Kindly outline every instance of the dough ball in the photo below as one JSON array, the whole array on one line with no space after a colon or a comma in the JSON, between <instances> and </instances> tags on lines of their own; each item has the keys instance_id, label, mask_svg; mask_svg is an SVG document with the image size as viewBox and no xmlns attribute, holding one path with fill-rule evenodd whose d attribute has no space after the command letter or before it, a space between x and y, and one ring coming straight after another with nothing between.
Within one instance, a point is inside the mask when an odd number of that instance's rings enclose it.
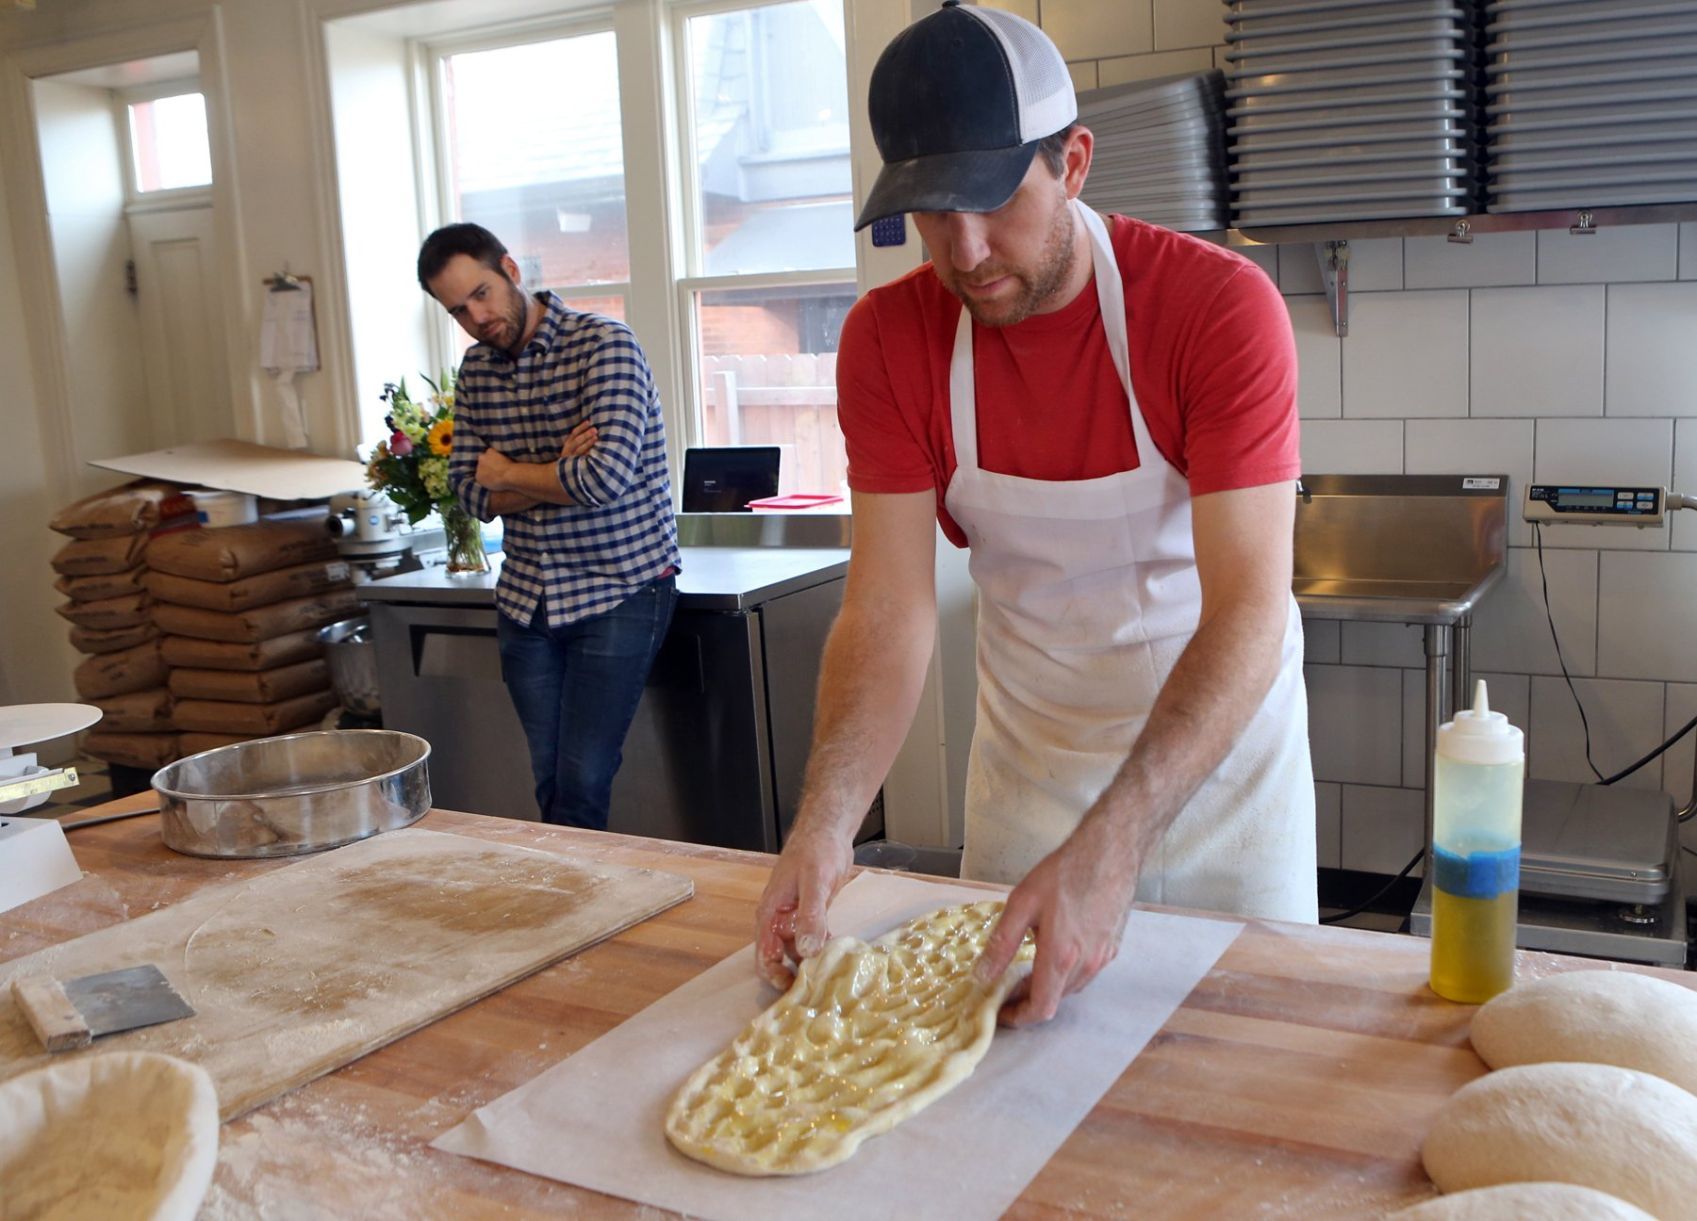
<instances>
[{"instance_id":1,"label":"dough ball","mask_svg":"<svg viewBox=\"0 0 1697 1221\"><path fill-rule=\"evenodd\" d=\"M197 1065L155 1053L116 1052L83 1056L20 1075L0 1086L0 1218L38 1217L61 1221L108 1221L113 1218L192 1221L209 1186L217 1158L218 1104L210 1076Z\"/></svg>"},{"instance_id":2,"label":"dough ball","mask_svg":"<svg viewBox=\"0 0 1697 1221\"><path fill-rule=\"evenodd\" d=\"M1697 1098L1660 1078L1633 1070L1598 1064L1552 1063L1506 1068L1466 1084L1444 1105L1423 1145L1422 1158L1428 1174L1445 1193L1507 1183L1558 1181L1596 1188L1665 1219L1697 1217Z\"/></svg>"},{"instance_id":3,"label":"dough ball","mask_svg":"<svg viewBox=\"0 0 1697 1221\"><path fill-rule=\"evenodd\" d=\"M1481 1188L1435 1198L1396 1212L1390 1216L1407 1221L1523 1221L1530 1217L1542 1221L1656 1221L1650 1214L1615 1197L1587 1187L1555 1182L1534 1182Z\"/></svg>"},{"instance_id":4,"label":"dough ball","mask_svg":"<svg viewBox=\"0 0 1697 1221\"><path fill-rule=\"evenodd\" d=\"M1516 986L1483 1005L1473 1017L1470 1035L1475 1051L1493 1068L1556 1061L1610 1064L1651 1073L1697 1095L1697 991L1660 978L1623 971L1584 970L1550 976Z\"/></svg>"}]
</instances>

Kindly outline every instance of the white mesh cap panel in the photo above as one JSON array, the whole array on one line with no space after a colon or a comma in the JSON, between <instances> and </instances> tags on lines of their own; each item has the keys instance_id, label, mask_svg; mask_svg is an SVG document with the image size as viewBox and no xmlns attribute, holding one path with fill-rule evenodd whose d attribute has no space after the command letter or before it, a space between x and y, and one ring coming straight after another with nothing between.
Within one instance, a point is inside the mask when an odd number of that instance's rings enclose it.
<instances>
[{"instance_id":1,"label":"white mesh cap panel","mask_svg":"<svg viewBox=\"0 0 1697 1221\"><path fill-rule=\"evenodd\" d=\"M1013 73L1019 105L1020 139L1024 143L1043 138L1061 130L1077 119L1077 105L1071 76L1061 55L1053 43L1037 26L1014 14L997 9L963 5L962 10L985 24L1003 46Z\"/></svg>"}]
</instances>

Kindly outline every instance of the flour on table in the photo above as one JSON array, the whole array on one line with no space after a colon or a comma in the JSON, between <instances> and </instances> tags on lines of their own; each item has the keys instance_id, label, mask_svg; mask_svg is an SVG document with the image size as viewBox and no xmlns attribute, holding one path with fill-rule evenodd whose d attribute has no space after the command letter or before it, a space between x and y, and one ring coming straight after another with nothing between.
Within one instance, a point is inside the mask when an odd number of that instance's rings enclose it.
<instances>
[{"instance_id":1,"label":"flour on table","mask_svg":"<svg viewBox=\"0 0 1697 1221\"><path fill-rule=\"evenodd\" d=\"M1029 938L1013 967L989 987L976 983L972 971L1003 904L989 901L940 909L897 928L869 944L852 937L834 938L817 957L803 961L791 989L685 1083L670 1107L664 1130L674 1146L692 1158L734 1173L760 1176L806 1174L843 1162L868 1138L888 1130L942 1096L968 1077L990 1047L1000 1006L1035 954Z\"/></svg>"}]
</instances>

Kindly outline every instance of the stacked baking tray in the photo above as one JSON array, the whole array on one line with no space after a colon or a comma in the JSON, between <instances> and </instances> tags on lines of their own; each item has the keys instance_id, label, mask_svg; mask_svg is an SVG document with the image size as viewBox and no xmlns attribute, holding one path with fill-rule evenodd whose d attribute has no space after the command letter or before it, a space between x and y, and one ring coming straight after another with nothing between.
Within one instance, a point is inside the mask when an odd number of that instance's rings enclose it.
<instances>
[{"instance_id":1,"label":"stacked baking tray","mask_svg":"<svg viewBox=\"0 0 1697 1221\"><path fill-rule=\"evenodd\" d=\"M1475 93L1475 39L1466 0L1227 0L1227 128L1236 225L1296 224L1348 220L1464 215L1471 210L1477 184L1471 119Z\"/></svg>"},{"instance_id":2,"label":"stacked baking tray","mask_svg":"<svg viewBox=\"0 0 1697 1221\"><path fill-rule=\"evenodd\" d=\"M1118 212L1181 231L1223 230L1229 226L1229 201L1221 120L1223 76L1214 70L1084 92L1079 98L1079 119L1096 137L1094 161L1081 197L1099 212Z\"/></svg>"},{"instance_id":3,"label":"stacked baking tray","mask_svg":"<svg viewBox=\"0 0 1697 1221\"><path fill-rule=\"evenodd\" d=\"M1677 0L1493 0L1486 4L1486 116L1491 159L1488 210L1495 212L1562 209L1697 201L1697 1Z\"/></svg>"}]
</instances>

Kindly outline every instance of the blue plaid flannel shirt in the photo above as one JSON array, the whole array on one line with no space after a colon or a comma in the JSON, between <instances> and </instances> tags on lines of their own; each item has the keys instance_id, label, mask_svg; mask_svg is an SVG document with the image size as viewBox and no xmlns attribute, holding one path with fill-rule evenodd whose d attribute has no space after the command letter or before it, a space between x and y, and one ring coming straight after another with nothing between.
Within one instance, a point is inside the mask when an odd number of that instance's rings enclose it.
<instances>
[{"instance_id":1,"label":"blue plaid flannel shirt","mask_svg":"<svg viewBox=\"0 0 1697 1221\"><path fill-rule=\"evenodd\" d=\"M533 338L517 358L480 342L467 351L458 376L449 481L458 499L481 521L492 521L491 492L475 483L476 464L489 446L516 462L555 463L560 483L574 504L545 504L504 516L504 557L495 595L500 611L527 625L544 597L549 627L557 627L611 608L679 564L661 405L646 358L629 328L616 320L567 309L554 293L546 293L544 316ZM559 453L571 429L591 419L599 432L595 447L584 457L562 459Z\"/></svg>"}]
</instances>

